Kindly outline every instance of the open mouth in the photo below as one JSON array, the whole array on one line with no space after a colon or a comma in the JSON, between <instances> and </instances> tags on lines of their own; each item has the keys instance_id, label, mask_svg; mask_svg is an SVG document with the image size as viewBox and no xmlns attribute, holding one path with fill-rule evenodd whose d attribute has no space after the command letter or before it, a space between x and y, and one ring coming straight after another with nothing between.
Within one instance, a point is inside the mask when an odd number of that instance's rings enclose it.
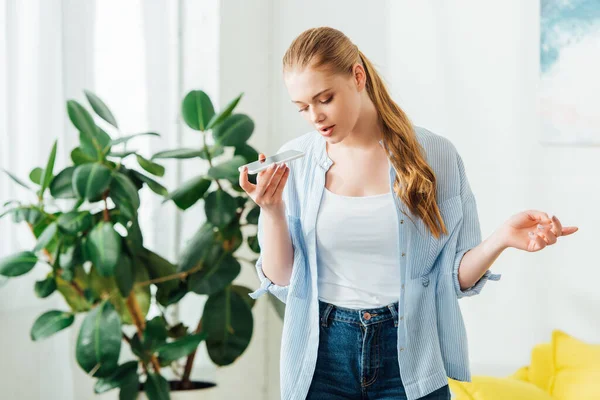
<instances>
[{"instance_id":1,"label":"open mouth","mask_svg":"<svg viewBox=\"0 0 600 400\"><path fill-rule=\"evenodd\" d=\"M327 136L331 134L335 125L333 125L323 129L320 129L320 131L323 135Z\"/></svg>"}]
</instances>

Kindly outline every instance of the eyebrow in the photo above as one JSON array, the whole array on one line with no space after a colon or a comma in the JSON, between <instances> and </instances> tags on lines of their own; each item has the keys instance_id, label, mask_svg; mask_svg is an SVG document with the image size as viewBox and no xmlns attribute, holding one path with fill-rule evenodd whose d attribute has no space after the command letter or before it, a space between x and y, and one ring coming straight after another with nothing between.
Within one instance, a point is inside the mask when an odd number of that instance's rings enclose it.
<instances>
[{"instance_id":1,"label":"eyebrow","mask_svg":"<svg viewBox=\"0 0 600 400\"><path fill-rule=\"evenodd\" d=\"M312 97L313 100L317 98L320 95L332 89L333 88L328 88L321 91ZM292 103L303 103L300 101L296 101L292 100Z\"/></svg>"}]
</instances>

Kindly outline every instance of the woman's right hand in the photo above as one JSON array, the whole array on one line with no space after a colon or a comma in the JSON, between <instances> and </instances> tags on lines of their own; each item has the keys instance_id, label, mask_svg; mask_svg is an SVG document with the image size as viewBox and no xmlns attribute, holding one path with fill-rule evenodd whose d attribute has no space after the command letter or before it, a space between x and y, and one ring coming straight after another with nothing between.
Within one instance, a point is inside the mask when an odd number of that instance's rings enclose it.
<instances>
[{"instance_id":1,"label":"woman's right hand","mask_svg":"<svg viewBox=\"0 0 600 400\"><path fill-rule=\"evenodd\" d=\"M257 184L255 185L249 182L247 169L245 167L241 172L239 178L239 184L244 190L261 209L268 211L279 211L284 209L284 205L282 193L287 181L289 174L289 168L285 163L280 165L272 164L269 168L258 173L257 178ZM267 158L263 153L259 153L259 160L263 161Z\"/></svg>"}]
</instances>

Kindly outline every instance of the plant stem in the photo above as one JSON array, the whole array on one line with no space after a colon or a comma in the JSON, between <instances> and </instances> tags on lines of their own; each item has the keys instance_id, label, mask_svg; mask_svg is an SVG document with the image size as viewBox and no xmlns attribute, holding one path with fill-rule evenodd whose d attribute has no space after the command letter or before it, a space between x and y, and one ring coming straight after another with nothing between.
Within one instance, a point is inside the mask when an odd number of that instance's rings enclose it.
<instances>
[{"instance_id":1,"label":"plant stem","mask_svg":"<svg viewBox=\"0 0 600 400\"><path fill-rule=\"evenodd\" d=\"M74 280L71 280L69 283L80 296L85 298L84 292ZM54 265L54 261L51 255L48 250L44 248L42 251L46 256L50 265ZM35 238L35 235L34 230L32 224L28 223L28 225ZM57 267L56 271L58 274L62 274L62 269Z\"/></svg>"},{"instance_id":2,"label":"plant stem","mask_svg":"<svg viewBox=\"0 0 600 400\"><path fill-rule=\"evenodd\" d=\"M122 335L123 339L130 345L131 348L131 339L124 333L122 333ZM140 364L141 364L143 369L147 376L148 372L147 367L143 360L140 360Z\"/></svg>"},{"instance_id":3,"label":"plant stem","mask_svg":"<svg viewBox=\"0 0 600 400\"><path fill-rule=\"evenodd\" d=\"M206 133L203 132L203 143L204 149L209 165L211 168L213 167L212 160L207 144L206 139ZM218 179L215 179L215 181L220 190L223 191L223 189Z\"/></svg>"},{"instance_id":4,"label":"plant stem","mask_svg":"<svg viewBox=\"0 0 600 400\"><path fill-rule=\"evenodd\" d=\"M138 303L133 290L132 290L129 295L126 302L129 311L132 318L137 329L137 335L141 343L143 340L143 332L145 329L145 320L142 313L141 309ZM152 354L151 357L151 362L156 373L160 373L160 366L157 359L156 355Z\"/></svg>"},{"instance_id":5,"label":"plant stem","mask_svg":"<svg viewBox=\"0 0 600 400\"><path fill-rule=\"evenodd\" d=\"M197 350L197 346L192 353L187 357L186 363L184 371L182 378L182 387L185 389L190 389L192 385L191 384L190 377L193 364ZM202 326L202 318L201 318L196 329L194 333L197 334L201 332Z\"/></svg>"},{"instance_id":6,"label":"plant stem","mask_svg":"<svg viewBox=\"0 0 600 400\"><path fill-rule=\"evenodd\" d=\"M104 206L103 215L105 223L110 221L110 216L108 210L107 198L108 196L109 191L107 190L106 190L103 195L103 199L105 207Z\"/></svg>"},{"instance_id":7,"label":"plant stem","mask_svg":"<svg viewBox=\"0 0 600 400\"><path fill-rule=\"evenodd\" d=\"M169 275L162 277L153 279L146 281L134 283L136 287L141 287L146 286L152 284L160 283L171 280L176 279L182 279L195 272L199 271L204 266L201 264L187 271L181 272L175 274Z\"/></svg>"}]
</instances>

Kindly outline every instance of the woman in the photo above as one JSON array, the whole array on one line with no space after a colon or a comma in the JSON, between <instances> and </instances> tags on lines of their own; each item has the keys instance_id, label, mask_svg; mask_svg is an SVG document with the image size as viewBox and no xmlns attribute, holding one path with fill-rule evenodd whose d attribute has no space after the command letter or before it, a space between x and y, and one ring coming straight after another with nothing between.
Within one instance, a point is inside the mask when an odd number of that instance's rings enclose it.
<instances>
[{"instance_id":1,"label":"woman","mask_svg":"<svg viewBox=\"0 0 600 400\"><path fill-rule=\"evenodd\" d=\"M261 251L256 267L262 286L249 296L255 298L269 291L286 304L281 351L281 399L450 399L447 377L470 382L465 329L457 299L478 294L487 281L501 278L488 270L504 249L512 247L534 253L577 231L577 227L563 227L558 219L536 209L515 214L482 243L475 199L469 185L462 160L451 141L414 125L392 99L372 64L343 33L328 27L308 29L294 40L283 59L284 80L293 103L315 130L290 141L278 150L296 149L306 152L304 157L293 162L293 168L285 165L259 172L256 185L249 183L246 169L240 175L240 185L261 208L258 225L258 238Z\"/></svg>"}]
</instances>

